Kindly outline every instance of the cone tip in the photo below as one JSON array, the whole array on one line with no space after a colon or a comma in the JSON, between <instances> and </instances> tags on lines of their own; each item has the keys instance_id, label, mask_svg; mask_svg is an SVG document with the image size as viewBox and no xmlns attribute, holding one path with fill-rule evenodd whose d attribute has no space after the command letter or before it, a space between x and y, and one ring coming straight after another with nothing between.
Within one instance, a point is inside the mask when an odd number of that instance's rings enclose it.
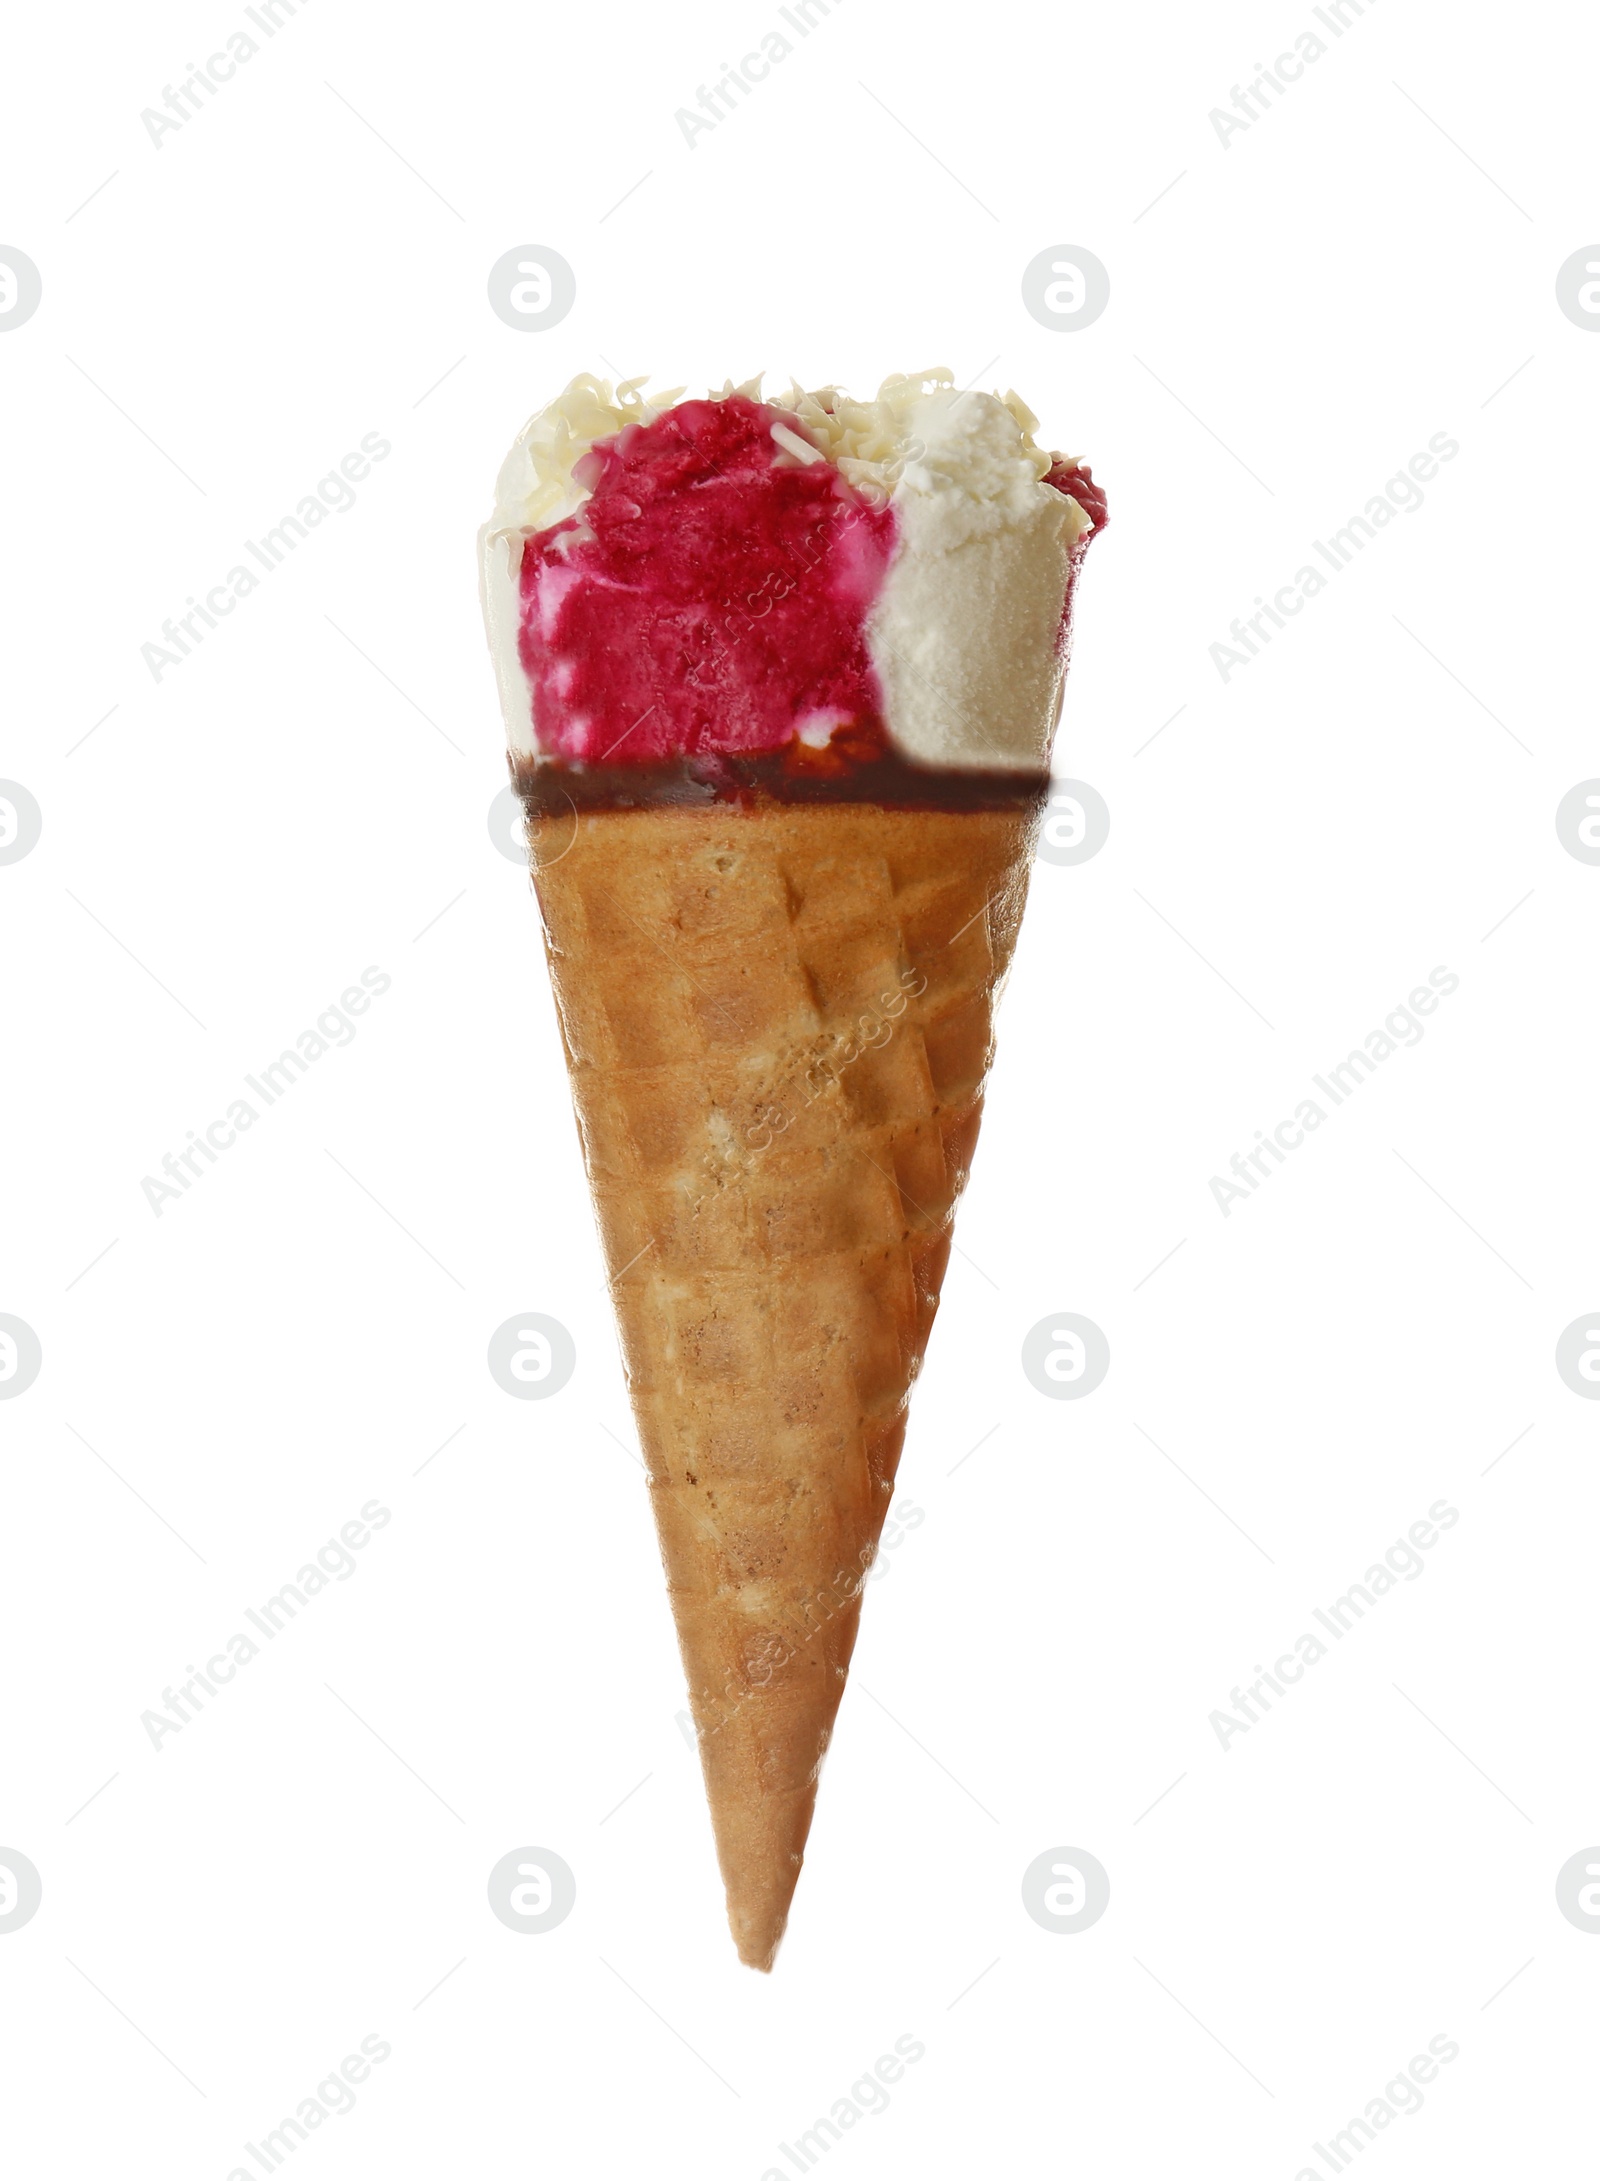
<instances>
[{"instance_id":1,"label":"cone tip","mask_svg":"<svg viewBox=\"0 0 1600 2181\"><path fill-rule=\"evenodd\" d=\"M785 1871L776 1886L769 1879L760 1889L729 1886L727 1904L729 1928L742 1964L765 1974L770 1973L785 1935L800 1858L796 1856L791 1871Z\"/></svg>"},{"instance_id":2,"label":"cone tip","mask_svg":"<svg viewBox=\"0 0 1600 2181\"><path fill-rule=\"evenodd\" d=\"M770 1974L786 1928L787 1918L786 1912L776 1922L741 1932L735 1928L733 1933L740 1960L745 1965L764 1974Z\"/></svg>"}]
</instances>

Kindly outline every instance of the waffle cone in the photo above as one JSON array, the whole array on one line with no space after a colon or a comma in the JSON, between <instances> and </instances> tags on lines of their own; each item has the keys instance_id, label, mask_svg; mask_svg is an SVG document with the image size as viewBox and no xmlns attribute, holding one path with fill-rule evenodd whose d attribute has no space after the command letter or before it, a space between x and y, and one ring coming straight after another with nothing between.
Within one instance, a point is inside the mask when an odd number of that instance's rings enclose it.
<instances>
[{"instance_id":1,"label":"waffle cone","mask_svg":"<svg viewBox=\"0 0 1600 2181\"><path fill-rule=\"evenodd\" d=\"M783 1933L857 1629L861 1593L892 1493L912 1388L937 1306L959 1196L978 1134L994 1007L1020 923L1036 820L1029 811L894 810L867 804L800 805L763 801L751 807L611 809L529 820L536 884L568 1064L698 1736L732 1932L743 1961L769 1969Z\"/></svg>"}]
</instances>

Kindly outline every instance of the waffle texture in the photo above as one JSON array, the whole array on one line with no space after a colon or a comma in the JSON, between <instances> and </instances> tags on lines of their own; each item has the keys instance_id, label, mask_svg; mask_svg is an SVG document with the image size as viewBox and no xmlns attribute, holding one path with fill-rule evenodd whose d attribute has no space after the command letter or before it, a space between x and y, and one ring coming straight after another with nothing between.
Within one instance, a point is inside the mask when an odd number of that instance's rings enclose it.
<instances>
[{"instance_id":1,"label":"waffle texture","mask_svg":"<svg viewBox=\"0 0 1600 2181\"><path fill-rule=\"evenodd\" d=\"M764 800L753 807L615 809L528 821L536 884L571 1080L696 1725L733 1936L745 1962L769 1969L784 1929L857 1629L861 1593L893 1489L910 1396L937 1306L955 1211L977 1137L997 999L1022 913L1037 818L1025 811L898 811L864 803L798 806Z\"/></svg>"}]
</instances>

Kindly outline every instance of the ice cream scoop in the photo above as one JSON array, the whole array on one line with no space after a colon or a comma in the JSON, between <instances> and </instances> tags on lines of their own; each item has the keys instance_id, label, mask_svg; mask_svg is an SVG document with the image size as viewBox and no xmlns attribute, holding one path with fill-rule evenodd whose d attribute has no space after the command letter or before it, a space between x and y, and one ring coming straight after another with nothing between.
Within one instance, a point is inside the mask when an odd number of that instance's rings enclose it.
<instances>
[{"instance_id":1,"label":"ice cream scoop","mask_svg":"<svg viewBox=\"0 0 1600 2181\"><path fill-rule=\"evenodd\" d=\"M484 593L512 750L590 765L824 746L837 734L872 737L907 762L934 767L1039 771L1047 761L1068 656L1073 575L1089 536L1105 519L1104 501L1087 470L1034 444L1034 419L1016 398L956 389L936 373L888 382L874 402L854 403L833 389L764 403L750 387L659 408L627 385L615 399L601 382L580 379L524 429L501 472L495 517L482 535Z\"/></svg>"}]
</instances>

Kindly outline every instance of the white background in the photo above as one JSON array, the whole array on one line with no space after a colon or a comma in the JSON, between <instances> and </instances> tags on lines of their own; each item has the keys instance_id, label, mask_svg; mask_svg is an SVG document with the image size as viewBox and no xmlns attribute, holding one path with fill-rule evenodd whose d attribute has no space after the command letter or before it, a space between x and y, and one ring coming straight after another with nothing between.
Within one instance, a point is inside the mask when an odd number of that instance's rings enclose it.
<instances>
[{"instance_id":1,"label":"white background","mask_svg":"<svg viewBox=\"0 0 1600 2181\"><path fill-rule=\"evenodd\" d=\"M17 2173L223 2178L370 2033L393 2054L291 2162L320 2175L651 2173L754 2181L903 2034L927 2053L822 2160L830 2172L1294 2175L1438 2033L1461 2054L1363 2161L1394 2176L1551 2172L1590 2130L1596 1941L1557 1912L1555 1872L1600 1835L1594 1720L1596 1423L1552 1364L1561 1328L1597 1306L1595 870L1562 851L1555 804L1599 768L1593 662L1596 341L1556 309L1556 268L1593 237L1593 37L1573 10L1371 6L1266 117L1222 146L1207 113L1313 21L1309 6L919 12L848 0L691 150L673 111L780 20L774 4L542 13L475 1L430 15L314 0L157 150L139 114L245 20L241 7L25 11L8 31L4 232L42 270L42 307L0 343L5 429L6 775L38 798L43 839L1 874L10 1104L0 1302L42 1340L38 1382L3 1408L5 1737L0 1839L43 1873L43 1908L0 1944L0 2024ZM758 370L856 387L930 364L1027 397L1048 443L1091 458L1113 509L1087 570L1058 766L1107 798L1110 843L1081 868L1041 866L1006 1005L989 1115L900 1478L922 1515L873 1585L787 1942L770 1980L740 1968L730 1944L526 879L489 839L501 733L474 596L473 541L502 451L530 409L607 362L695 388ZM1223 682L1207 650L1439 432L1460 455L1258 659ZM372 1498L393 1518L305 1614L157 1753L139 1719ZM1270 1716L1222 1750L1208 1718L1441 1497L1461 1519ZM370 432L393 448L336 516L158 684L140 651ZM157 1218L140 1186L370 964L393 983L335 1050ZM1207 1185L1439 964L1460 990L1228 1218ZM493 1328L532 1308L572 1328L579 1368L548 1404L508 1400L483 1361ZM1019 1368L1027 1328L1071 1309L1106 1329L1112 1371L1089 1400L1045 1401ZM488 1913L488 1869L525 1844L572 1865L577 1909L548 1936L513 1934ZM488 266L522 242L570 260L578 302L553 331L512 331L486 305ZM1111 1908L1090 1932L1055 1936L1023 1913L1022 1869L1060 1844L1104 1862ZM1061 242L1101 256L1113 296L1092 329L1046 329L1021 306L1022 267Z\"/></svg>"}]
</instances>

